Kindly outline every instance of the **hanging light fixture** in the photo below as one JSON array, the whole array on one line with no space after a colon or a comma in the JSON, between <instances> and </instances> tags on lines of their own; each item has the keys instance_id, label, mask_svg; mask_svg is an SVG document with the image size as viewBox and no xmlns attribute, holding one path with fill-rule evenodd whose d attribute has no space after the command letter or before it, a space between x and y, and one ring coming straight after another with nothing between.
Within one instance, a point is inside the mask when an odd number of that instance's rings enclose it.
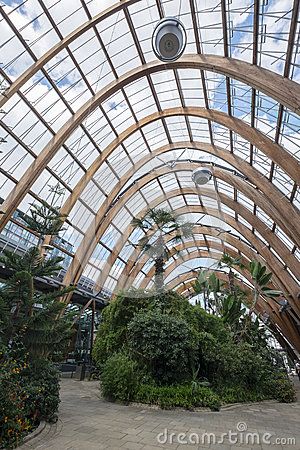
<instances>
[{"instance_id":1,"label":"hanging light fixture","mask_svg":"<svg viewBox=\"0 0 300 450\"><path fill-rule=\"evenodd\" d=\"M192 179L195 184L200 185L204 185L208 183L211 179L212 177L212 173L210 169L204 168L197 168L199 169L195 169L192 174Z\"/></svg>"},{"instance_id":2,"label":"hanging light fixture","mask_svg":"<svg viewBox=\"0 0 300 450\"><path fill-rule=\"evenodd\" d=\"M186 31L181 21L174 17L167 17L158 22L154 30L152 38L152 47L154 52L158 59L162 61L174 61L178 59L183 53L185 49L186 45L187 39Z\"/></svg>"}]
</instances>

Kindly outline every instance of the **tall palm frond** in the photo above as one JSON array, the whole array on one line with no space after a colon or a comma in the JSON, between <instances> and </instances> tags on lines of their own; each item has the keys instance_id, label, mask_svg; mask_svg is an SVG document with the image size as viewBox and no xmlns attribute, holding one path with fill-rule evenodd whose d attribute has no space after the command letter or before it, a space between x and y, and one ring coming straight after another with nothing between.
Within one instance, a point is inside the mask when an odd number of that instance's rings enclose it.
<instances>
[{"instance_id":1,"label":"tall palm frond","mask_svg":"<svg viewBox=\"0 0 300 450\"><path fill-rule=\"evenodd\" d=\"M138 244L141 248L143 252L148 254L155 262L155 284L158 291L163 289L163 281L164 263L169 257L169 250L167 246L165 237L168 235L174 235L170 242L182 241L184 237L192 236L192 225L188 223L183 223L170 211L162 209L154 209L149 211L141 218L134 218L131 223L134 228L139 228L146 232L145 236L140 239Z\"/></svg>"}]
</instances>

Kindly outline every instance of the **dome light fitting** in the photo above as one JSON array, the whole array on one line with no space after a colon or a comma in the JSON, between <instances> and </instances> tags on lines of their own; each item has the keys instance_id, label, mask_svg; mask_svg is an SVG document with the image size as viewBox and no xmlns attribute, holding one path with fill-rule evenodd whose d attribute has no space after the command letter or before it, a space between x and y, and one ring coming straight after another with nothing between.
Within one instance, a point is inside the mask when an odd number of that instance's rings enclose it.
<instances>
[{"instance_id":1,"label":"dome light fitting","mask_svg":"<svg viewBox=\"0 0 300 450\"><path fill-rule=\"evenodd\" d=\"M154 52L158 59L162 61L174 61L178 59L183 53L185 49L186 45L187 39L186 31L181 21L176 18L171 17L167 17L158 22L154 30L152 38L152 47Z\"/></svg>"},{"instance_id":2,"label":"dome light fitting","mask_svg":"<svg viewBox=\"0 0 300 450\"><path fill-rule=\"evenodd\" d=\"M204 185L208 183L211 179L212 177L212 173L210 169L202 168L198 168L193 171L192 178L195 184L200 185Z\"/></svg>"}]
</instances>

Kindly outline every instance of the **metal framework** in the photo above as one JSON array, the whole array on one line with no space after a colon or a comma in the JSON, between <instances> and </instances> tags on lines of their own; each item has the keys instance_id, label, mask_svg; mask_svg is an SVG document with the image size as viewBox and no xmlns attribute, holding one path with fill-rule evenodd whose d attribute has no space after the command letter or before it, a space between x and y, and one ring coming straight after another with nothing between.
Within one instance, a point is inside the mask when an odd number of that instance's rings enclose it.
<instances>
[{"instance_id":1,"label":"metal framework","mask_svg":"<svg viewBox=\"0 0 300 450\"><path fill-rule=\"evenodd\" d=\"M69 267L64 279L65 283L91 282L96 290L114 291L130 280L143 286L151 273L149 263L138 251L136 244L141 235L130 227L131 219L158 205L171 209L195 222L197 231L192 241L185 243L186 260L192 254L215 248L261 259L274 273L274 282L286 295L296 321L287 314L283 318L274 304L270 315L286 337L300 350L296 327L300 320L299 294L300 254L300 169L299 0L287 0L282 8L281 2L256 0L248 2L213 0L206 6L199 0L176 1L160 0L122 0L114 4L110 1L104 3L84 0L18 0L0 5L1 47L0 82L0 192L1 202L0 229L4 237L18 239L17 247L30 233L19 219L17 211L27 212L30 204L50 197L49 186L58 185L64 193L56 198L56 205L68 216L61 238L53 242L57 252L63 256ZM176 16L185 24L188 37L186 53L177 62L163 63L155 60L151 48L151 36L156 23L164 16ZM213 169L213 180L201 191L191 182L191 169L201 165ZM261 298L259 312L269 305Z\"/></svg>"}]
</instances>

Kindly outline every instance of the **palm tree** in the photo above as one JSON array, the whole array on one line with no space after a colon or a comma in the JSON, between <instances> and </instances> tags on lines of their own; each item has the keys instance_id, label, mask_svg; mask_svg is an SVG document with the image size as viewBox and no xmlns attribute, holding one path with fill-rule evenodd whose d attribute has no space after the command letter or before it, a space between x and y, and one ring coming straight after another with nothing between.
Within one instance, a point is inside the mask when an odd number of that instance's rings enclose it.
<instances>
[{"instance_id":1,"label":"palm tree","mask_svg":"<svg viewBox=\"0 0 300 450\"><path fill-rule=\"evenodd\" d=\"M169 241L171 245L183 241L183 239L192 236L192 224L188 222L180 222L179 220L172 212L161 209L154 209L149 211L141 218L134 218L131 223L134 228L138 228L144 232L145 236L140 239L138 244L142 249L142 251L146 253L154 260L155 270L155 279L154 279L156 291L161 293L164 289L164 264L170 255L170 251L166 243L166 238L170 236L174 237Z\"/></svg>"},{"instance_id":2,"label":"palm tree","mask_svg":"<svg viewBox=\"0 0 300 450\"><path fill-rule=\"evenodd\" d=\"M242 269L244 268L244 266L241 261L241 257L235 258L231 257L230 255L224 252L218 264L218 268L224 268L224 267L229 269L228 275L229 285L229 289L231 294L234 295L235 291L235 275L233 271L233 267L238 267Z\"/></svg>"}]
</instances>

